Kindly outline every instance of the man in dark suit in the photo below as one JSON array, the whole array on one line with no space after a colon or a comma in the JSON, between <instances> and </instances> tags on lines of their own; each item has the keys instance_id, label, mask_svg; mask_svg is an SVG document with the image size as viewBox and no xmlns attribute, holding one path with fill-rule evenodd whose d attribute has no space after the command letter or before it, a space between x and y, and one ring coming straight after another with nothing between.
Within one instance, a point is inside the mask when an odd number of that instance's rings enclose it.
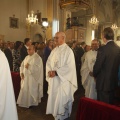
<instances>
[{"instance_id":1,"label":"man in dark suit","mask_svg":"<svg viewBox=\"0 0 120 120\"><path fill-rule=\"evenodd\" d=\"M78 89L80 89L82 84L81 81L81 77L80 72L82 61L81 63L81 58L83 55L85 51L84 49L86 45L85 42L83 42L79 45L81 46L76 46L75 51L76 51L76 55L75 59L76 65L77 79L78 83Z\"/></svg>"},{"instance_id":2,"label":"man in dark suit","mask_svg":"<svg viewBox=\"0 0 120 120\"><path fill-rule=\"evenodd\" d=\"M7 44L7 49L6 47L4 51L6 58L7 56L7 58L10 68L11 72L13 69L13 59L12 54L13 44L14 43L10 42L8 43Z\"/></svg>"},{"instance_id":3,"label":"man in dark suit","mask_svg":"<svg viewBox=\"0 0 120 120\"><path fill-rule=\"evenodd\" d=\"M118 71L120 60L120 48L115 44L113 40L114 40L114 34L113 30L109 27L108 27L104 29L103 34L103 40L106 44L106 45L99 48L96 61L93 70L93 75L96 79L97 98L100 101L107 102L105 103L113 104L114 96L114 92L116 88L118 85Z\"/></svg>"},{"instance_id":4,"label":"man in dark suit","mask_svg":"<svg viewBox=\"0 0 120 120\"><path fill-rule=\"evenodd\" d=\"M22 62L27 55L28 55L27 50L27 48L31 45L31 41L30 38L25 38L24 41L24 46L21 48L20 53Z\"/></svg>"}]
</instances>

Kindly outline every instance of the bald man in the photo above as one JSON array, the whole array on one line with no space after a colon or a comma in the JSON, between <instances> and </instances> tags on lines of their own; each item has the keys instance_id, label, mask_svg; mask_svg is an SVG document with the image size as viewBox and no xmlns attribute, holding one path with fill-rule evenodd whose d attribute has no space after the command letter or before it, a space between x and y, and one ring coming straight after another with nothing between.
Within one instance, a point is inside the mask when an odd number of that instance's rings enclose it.
<instances>
[{"instance_id":1,"label":"bald man","mask_svg":"<svg viewBox=\"0 0 120 120\"><path fill-rule=\"evenodd\" d=\"M27 55L21 65L20 69L21 83L21 88L17 102L17 103L19 106L29 108L31 106L37 106L41 101L41 97L43 97L43 65L42 60L38 54L36 53L35 52L35 48L32 44L31 46L29 46L27 50L28 54L28 57Z\"/></svg>"},{"instance_id":2,"label":"bald man","mask_svg":"<svg viewBox=\"0 0 120 120\"><path fill-rule=\"evenodd\" d=\"M74 93L77 89L77 83L76 72L74 56L73 52L68 46L65 42L65 37L66 39L65 33L61 32L57 32L55 35L55 39L54 37L57 46L54 48L49 57L46 64L46 79L49 85L48 90L48 98L46 114L51 114L54 116L55 120L68 120L70 116L72 108L72 104L74 100L74 96L73 98Z\"/></svg>"},{"instance_id":3,"label":"bald man","mask_svg":"<svg viewBox=\"0 0 120 120\"><path fill-rule=\"evenodd\" d=\"M14 94L12 81L11 76L9 65L6 56L5 58L5 54L0 50L0 120L18 120L17 112L16 108L16 104ZM0 39L0 45L2 41Z\"/></svg>"},{"instance_id":4,"label":"bald man","mask_svg":"<svg viewBox=\"0 0 120 120\"><path fill-rule=\"evenodd\" d=\"M85 97L87 97L93 99L97 99L97 95L96 88L95 89L96 85L95 80L93 76L92 77L93 67L94 65L96 60L97 52L98 47L99 49L99 44L98 40L94 39L96 40L92 40L91 45L91 50L86 53L84 62L83 63L81 69L82 83L83 86L85 90Z\"/></svg>"}]
</instances>

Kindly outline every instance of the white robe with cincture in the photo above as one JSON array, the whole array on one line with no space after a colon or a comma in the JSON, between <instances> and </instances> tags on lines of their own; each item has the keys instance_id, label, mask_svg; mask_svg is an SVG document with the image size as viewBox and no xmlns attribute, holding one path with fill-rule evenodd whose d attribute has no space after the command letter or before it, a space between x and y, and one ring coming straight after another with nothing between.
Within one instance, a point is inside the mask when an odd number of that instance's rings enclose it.
<instances>
[{"instance_id":1,"label":"white robe with cincture","mask_svg":"<svg viewBox=\"0 0 120 120\"><path fill-rule=\"evenodd\" d=\"M95 63L97 54L97 51L93 51L91 50L87 52L85 56L85 60L81 68L82 83L83 86L85 90L85 97L92 98L93 99L97 99L97 95L95 87L96 87L96 85L94 77L92 77L88 74L91 72L93 72L93 67Z\"/></svg>"},{"instance_id":2,"label":"white robe with cincture","mask_svg":"<svg viewBox=\"0 0 120 120\"><path fill-rule=\"evenodd\" d=\"M54 116L55 120L63 120L68 117L70 116L72 108L72 104L74 100L74 93L77 89L77 83L76 72L74 56L73 51L69 48L67 44L64 43L64 44L60 46L55 48L51 53L47 61L46 68L46 79L49 85L48 88L48 98L46 114L51 114ZM53 70L56 71L58 75L53 78L51 78L48 76L48 72Z\"/></svg>"},{"instance_id":3,"label":"white robe with cincture","mask_svg":"<svg viewBox=\"0 0 120 120\"><path fill-rule=\"evenodd\" d=\"M7 60L3 52L0 49L0 120L18 120L17 112L16 108L16 104L14 94L12 81L11 76L9 65Z\"/></svg>"},{"instance_id":4,"label":"white robe with cincture","mask_svg":"<svg viewBox=\"0 0 120 120\"><path fill-rule=\"evenodd\" d=\"M29 108L30 106L34 106L38 105L39 102L41 102L41 97L43 97L43 65L42 60L38 54L36 53L35 52L32 56L28 55L24 60L21 65L20 69L20 73L23 73L24 74L24 78L25 79L21 80L21 88L17 102L17 103L19 106ZM28 62L29 64L29 66L27 70L25 67L25 66Z\"/></svg>"}]
</instances>

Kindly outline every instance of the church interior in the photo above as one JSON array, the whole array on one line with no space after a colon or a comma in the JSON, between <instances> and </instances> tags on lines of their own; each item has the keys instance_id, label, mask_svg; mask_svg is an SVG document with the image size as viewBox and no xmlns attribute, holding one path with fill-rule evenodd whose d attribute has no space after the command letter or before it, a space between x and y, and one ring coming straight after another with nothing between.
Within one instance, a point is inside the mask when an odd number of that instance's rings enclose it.
<instances>
[{"instance_id":1,"label":"church interior","mask_svg":"<svg viewBox=\"0 0 120 120\"><path fill-rule=\"evenodd\" d=\"M66 42L69 46L73 41L77 41L79 45L83 42L85 42L87 46L91 46L91 41L96 38L103 46L102 35L102 31L107 27L111 27L114 32L114 41L119 47L120 45L120 0L0 0L0 39L4 43L20 41L23 42L25 38L30 38L32 42L43 43L47 43L48 40L54 40L55 33L60 31L66 33ZM54 120L53 115L46 115L47 97L48 99L47 91L46 82L43 89L44 93L42 100L41 98L41 103L37 106L30 107L29 109L17 106L18 118L20 120ZM80 112L78 112L78 106L82 109L82 105L79 103L81 98L85 96L85 91L83 87L80 82L79 90L75 92L74 96L74 100L71 113L70 120L87 120L86 118L79 117ZM20 90L20 77L18 73L11 72L12 76L15 95L16 101ZM108 111L115 109L117 110L117 113L112 113L117 116L119 114L118 120L120 119L120 87L118 87L116 93L115 106L116 108L109 106L104 110L108 109ZM103 116L100 120L108 120L108 113L106 112L107 116ZM91 108L89 105L87 113L88 113L95 104L91 103ZM91 114L99 114L96 112L91 112ZM105 112L101 106L101 111ZM89 103L84 103L86 108L86 106ZM80 110L83 114L84 109ZM94 118L88 119L89 120L95 120ZM100 103L104 106L106 105ZM87 116L91 116L90 114ZM98 120L100 119L95 119Z\"/></svg>"},{"instance_id":2,"label":"church interior","mask_svg":"<svg viewBox=\"0 0 120 120\"><path fill-rule=\"evenodd\" d=\"M67 38L66 37L66 42L74 40L76 40L80 42L85 41L87 45L91 43L90 42L92 38L97 38L101 40L101 31L106 27L112 27L112 24L115 28L118 27L116 31L115 32L115 40L119 45L119 41L117 41L117 37L120 35L119 31L120 31L119 27L120 25L119 21L120 19L119 14L120 10L119 9L120 5L119 0L113 0L109 1L105 0L21 0L23 1L15 0L10 1L6 0L5 1L1 1L0 9L1 9L0 15L1 13L0 21L1 19L0 28L0 39L4 40L5 41L13 41L13 42L18 40L23 41L25 37L30 37L33 41L37 41L46 40L52 39L57 31L65 31ZM31 14L32 11L34 15L37 14L38 16L38 23L36 19L36 24L30 23L26 20L32 13ZM90 20L94 15L97 19L98 23L91 23L90 25ZM43 26L42 23L44 20L48 22L47 28ZM93 36L92 37L92 30L96 31L95 32ZM97 26L97 28L93 28ZM67 23L68 20L68 25Z\"/></svg>"}]
</instances>

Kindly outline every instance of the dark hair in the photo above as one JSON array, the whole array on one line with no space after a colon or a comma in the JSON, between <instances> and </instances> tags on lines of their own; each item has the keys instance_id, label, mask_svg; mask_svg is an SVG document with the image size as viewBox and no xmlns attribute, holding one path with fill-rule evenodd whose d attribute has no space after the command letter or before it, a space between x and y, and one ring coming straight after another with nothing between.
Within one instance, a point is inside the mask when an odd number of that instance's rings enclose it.
<instances>
[{"instance_id":1,"label":"dark hair","mask_svg":"<svg viewBox=\"0 0 120 120\"><path fill-rule=\"evenodd\" d=\"M33 44L35 47L36 42L32 42L32 46Z\"/></svg>"},{"instance_id":2,"label":"dark hair","mask_svg":"<svg viewBox=\"0 0 120 120\"><path fill-rule=\"evenodd\" d=\"M86 44L85 42L81 42L80 46L81 45L82 46Z\"/></svg>"},{"instance_id":3,"label":"dark hair","mask_svg":"<svg viewBox=\"0 0 120 120\"><path fill-rule=\"evenodd\" d=\"M73 40L75 41L72 41L71 45L75 44L77 41Z\"/></svg>"},{"instance_id":4,"label":"dark hair","mask_svg":"<svg viewBox=\"0 0 120 120\"><path fill-rule=\"evenodd\" d=\"M50 42L54 40L49 39L46 43L47 46L49 46Z\"/></svg>"},{"instance_id":5,"label":"dark hair","mask_svg":"<svg viewBox=\"0 0 120 120\"><path fill-rule=\"evenodd\" d=\"M24 44L25 44L31 39L29 38L25 38L24 40Z\"/></svg>"},{"instance_id":6,"label":"dark hair","mask_svg":"<svg viewBox=\"0 0 120 120\"><path fill-rule=\"evenodd\" d=\"M43 44L45 44L45 42L40 43Z\"/></svg>"},{"instance_id":7,"label":"dark hair","mask_svg":"<svg viewBox=\"0 0 120 120\"><path fill-rule=\"evenodd\" d=\"M73 44L77 42L78 41L73 40L75 41L72 42Z\"/></svg>"},{"instance_id":8,"label":"dark hair","mask_svg":"<svg viewBox=\"0 0 120 120\"><path fill-rule=\"evenodd\" d=\"M104 38L106 38L108 40L114 40L114 30L113 32L112 28L108 27L104 29L103 34Z\"/></svg>"},{"instance_id":9,"label":"dark hair","mask_svg":"<svg viewBox=\"0 0 120 120\"><path fill-rule=\"evenodd\" d=\"M22 44L21 41L16 41L14 45L14 49L17 50L20 46Z\"/></svg>"}]
</instances>

